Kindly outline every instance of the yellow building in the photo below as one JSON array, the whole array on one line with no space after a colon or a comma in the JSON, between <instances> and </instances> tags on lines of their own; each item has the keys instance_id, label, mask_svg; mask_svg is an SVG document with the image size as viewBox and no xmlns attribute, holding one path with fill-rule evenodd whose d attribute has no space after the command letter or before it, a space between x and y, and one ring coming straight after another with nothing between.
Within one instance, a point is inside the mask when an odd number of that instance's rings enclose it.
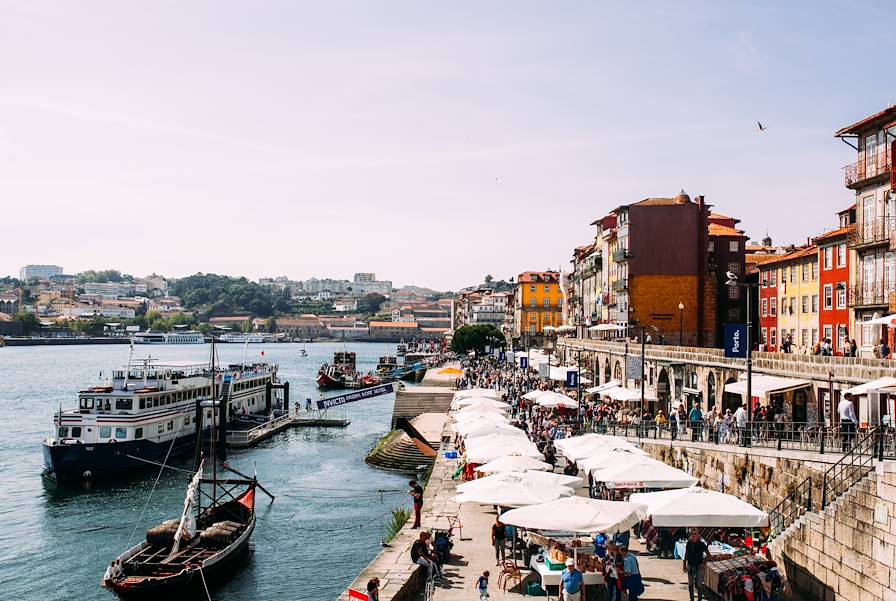
<instances>
[{"instance_id":1,"label":"yellow building","mask_svg":"<svg viewBox=\"0 0 896 601\"><path fill-rule=\"evenodd\" d=\"M790 334L795 352L805 352L819 341L819 275L818 252L815 244L784 255L769 262L775 263L777 286L777 303L778 307L777 324L778 345ZM770 313L771 309L760 306L760 313L764 310Z\"/></svg>"},{"instance_id":2,"label":"yellow building","mask_svg":"<svg viewBox=\"0 0 896 601\"><path fill-rule=\"evenodd\" d=\"M560 277L558 272L554 271L544 272L524 272L518 276L515 298L515 337L538 336L543 335L545 326L558 327L563 324L561 316L563 311L564 295L560 287Z\"/></svg>"}]
</instances>

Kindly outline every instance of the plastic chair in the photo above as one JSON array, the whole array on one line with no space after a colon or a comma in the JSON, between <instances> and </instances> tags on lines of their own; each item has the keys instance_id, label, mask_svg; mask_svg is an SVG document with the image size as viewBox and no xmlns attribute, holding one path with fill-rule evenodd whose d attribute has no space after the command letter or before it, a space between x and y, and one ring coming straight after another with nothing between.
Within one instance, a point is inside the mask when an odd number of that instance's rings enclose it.
<instances>
[{"instance_id":1,"label":"plastic chair","mask_svg":"<svg viewBox=\"0 0 896 601\"><path fill-rule=\"evenodd\" d=\"M512 581L516 581L518 585L523 579L520 568L512 561L504 561L502 564L502 570L498 577L498 586L502 588L502 590L506 592L509 584Z\"/></svg>"}]
</instances>

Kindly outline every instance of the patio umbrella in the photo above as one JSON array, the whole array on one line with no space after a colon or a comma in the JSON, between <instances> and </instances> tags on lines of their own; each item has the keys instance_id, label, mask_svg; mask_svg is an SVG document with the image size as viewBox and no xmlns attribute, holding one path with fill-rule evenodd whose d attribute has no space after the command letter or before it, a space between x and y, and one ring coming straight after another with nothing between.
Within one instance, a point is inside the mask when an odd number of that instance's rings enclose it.
<instances>
[{"instance_id":1,"label":"patio umbrella","mask_svg":"<svg viewBox=\"0 0 896 601\"><path fill-rule=\"evenodd\" d=\"M502 393L493 389L479 388L471 388L469 389L459 390L455 392L454 397L455 400L464 398L477 396L498 399L501 397Z\"/></svg>"},{"instance_id":2,"label":"patio umbrella","mask_svg":"<svg viewBox=\"0 0 896 601\"><path fill-rule=\"evenodd\" d=\"M548 486L565 486L570 488L574 488L582 483L582 479L578 477L539 471L532 471L528 472L504 472L483 477L458 485L456 489L458 493L464 493L477 490L482 487L490 487L492 482L501 482L510 480L522 482L531 482L535 484L542 484Z\"/></svg>"},{"instance_id":3,"label":"patio umbrella","mask_svg":"<svg viewBox=\"0 0 896 601\"><path fill-rule=\"evenodd\" d=\"M645 452L636 448L610 448L599 454L587 457L578 462L579 468L583 470L586 474L596 469L600 469L614 465L624 465L637 460L638 457L647 456Z\"/></svg>"},{"instance_id":4,"label":"patio umbrella","mask_svg":"<svg viewBox=\"0 0 896 601\"><path fill-rule=\"evenodd\" d=\"M516 509L503 513L500 520L506 524L529 529L586 534L623 532L628 530L646 516L646 508L642 505L630 502L608 501L573 496L535 505L531 505L520 509Z\"/></svg>"},{"instance_id":5,"label":"patio umbrella","mask_svg":"<svg viewBox=\"0 0 896 601\"><path fill-rule=\"evenodd\" d=\"M624 464L617 464L601 469L596 469L591 471L594 481L605 483L607 488L654 488L658 489L673 488L684 488L692 486L699 482L696 478L685 472L649 457L640 457Z\"/></svg>"},{"instance_id":6,"label":"patio umbrella","mask_svg":"<svg viewBox=\"0 0 896 601\"><path fill-rule=\"evenodd\" d=\"M578 408L578 402L564 394L551 391L548 391L543 394L538 396L535 403L546 408L553 408L557 407L568 408Z\"/></svg>"},{"instance_id":7,"label":"patio umbrella","mask_svg":"<svg viewBox=\"0 0 896 601\"><path fill-rule=\"evenodd\" d=\"M488 474L504 472L519 472L542 471L548 471L552 470L552 466L545 462L528 457L517 455L506 455L475 468L475 471Z\"/></svg>"},{"instance_id":8,"label":"patio umbrella","mask_svg":"<svg viewBox=\"0 0 896 601\"><path fill-rule=\"evenodd\" d=\"M623 443L628 443L623 438L610 435L590 433L585 435L576 436L555 441L555 447L561 451L577 447L581 445L591 444L595 441L604 441L605 444L612 442L616 444Z\"/></svg>"},{"instance_id":9,"label":"patio umbrella","mask_svg":"<svg viewBox=\"0 0 896 601\"><path fill-rule=\"evenodd\" d=\"M466 444L466 455L468 463L483 464L508 454L516 454L540 460L545 458L532 443L524 439L513 437L489 435L479 438L470 439Z\"/></svg>"},{"instance_id":10,"label":"patio umbrella","mask_svg":"<svg viewBox=\"0 0 896 601\"><path fill-rule=\"evenodd\" d=\"M767 513L731 495L698 487L693 487L646 493L631 494L631 501L645 505L655 527L717 527L748 528L765 527L769 525L769 517Z\"/></svg>"},{"instance_id":11,"label":"patio umbrella","mask_svg":"<svg viewBox=\"0 0 896 601\"><path fill-rule=\"evenodd\" d=\"M509 404L492 398L481 396L472 396L453 400L451 404L451 409L459 409L467 406L478 405L490 406L509 409L510 408Z\"/></svg>"},{"instance_id":12,"label":"patio umbrella","mask_svg":"<svg viewBox=\"0 0 896 601\"><path fill-rule=\"evenodd\" d=\"M463 438L470 439L487 436L493 434L503 435L522 438L528 440L528 435L522 430L511 425L498 422L487 422L479 425L463 434Z\"/></svg>"},{"instance_id":13,"label":"patio umbrella","mask_svg":"<svg viewBox=\"0 0 896 601\"><path fill-rule=\"evenodd\" d=\"M499 413L506 413L511 408L506 404L500 404L500 406L493 405L494 401L485 398L484 400L461 408L457 410L457 414L466 413L486 412Z\"/></svg>"},{"instance_id":14,"label":"patio umbrella","mask_svg":"<svg viewBox=\"0 0 896 601\"><path fill-rule=\"evenodd\" d=\"M629 442L610 439L601 440L597 439L593 439L587 442L569 447L564 447L560 452L570 461L578 462L589 457L603 454L608 451L615 449L636 449L636 447Z\"/></svg>"},{"instance_id":15,"label":"patio umbrella","mask_svg":"<svg viewBox=\"0 0 896 601\"><path fill-rule=\"evenodd\" d=\"M472 430L479 426L489 424L507 424L509 420L503 415L495 413L487 413L483 414L472 414L469 418L458 420L452 425L453 430L463 436Z\"/></svg>"},{"instance_id":16,"label":"patio umbrella","mask_svg":"<svg viewBox=\"0 0 896 601\"><path fill-rule=\"evenodd\" d=\"M550 392L545 390L534 390L524 394L522 398L526 400L533 401L537 400L541 395Z\"/></svg>"},{"instance_id":17,"label":"patio umbrella","mask_svg":"<svg viewBox=\"0 0 896 601\"><path fill-rule=\"evenodd\" d=\"M505 474L500 478L495 479L484 486L478 487L468 492L462 492L451 500L458 503L472 502L487 505L496 505L504 507L520 507L545 503L573 495L573 490L566 486L544 484L521 479L522 474Z\"/></svg>"}]
</instances>

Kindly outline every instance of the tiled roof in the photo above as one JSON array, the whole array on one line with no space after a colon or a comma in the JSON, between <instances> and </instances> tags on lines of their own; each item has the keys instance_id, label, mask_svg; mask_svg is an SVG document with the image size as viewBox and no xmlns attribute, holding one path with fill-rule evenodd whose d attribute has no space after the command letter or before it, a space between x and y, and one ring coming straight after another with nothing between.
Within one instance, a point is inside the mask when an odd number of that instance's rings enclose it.
<instances>
[{"instance_id":1,"label":"tiled roof","mask_svg":"<svg viewBox=\"0 0 896 601\"><path fill-rule=\"evenodd\" d=\"M810 256L817 256L818 251L816 246L813 244L806 247L800 248L783 255L772 257L757 264L760 266L764 266L772 264L786 262Z\"/></svg>"},{"instance_id":2,"label":"tiled roof","mask_svg":"<svg viewBox=\"0 0 896 601\"><path fill-rule=\"evenodd\" d=\"M708 232L709 236L745 237L743 231L724 225L713 223L708 224Z\"/></svg>"},{"instance_id":3,"label":"tiled roof","mask_svg":"<svg viewBox=\"0 0 896 601\"><path fill-rule=\"evenodd\" d=\"M519 275L518 282L525 283L532 283L536 282L545 283L557 283L559 278L559 273L554 271L540 272L534 272L528 271Z\"/></svg>"},{"instance_id":4,"label":"tiled roof","mask_svg":"<svg viewBox=\"0 0 896 601\"><path fill-rule=\"evenodd\" d=\"M643 200L632 204L631 206L665 206L677 204L676 203L674 198L652 197Z\"/></svg>"},{"instance_id":5,"label":"tiled roof","mask_svg":"<svg viewBox=\"0 0 896 601\"><path fill-rule=\"evenodd\" d=\"M396 322L374 321L369 322L369 327L374 328L374 327L381 328L393 327L398 328L417 329L418 326L416 322Z\"/></svg>"},{"instance_id":6,"label":"tiled roof","mask_svg":"<svg viewBox=\"0 0 896 601\"><path fill-rule=\"evenodd\" d=\"M815 242L824 241L833 239L845 236L850 232L855 230L855 224L851 225L827 232L815 238Z\"/></svg>"},{"instance_id":7,"label":"tiled roof","mask_svg":"<svg viewBox=\"0 0 896 601\"><path fill-rule=\"evenodd\" d=\"M886 109L841 129L834 133L835 137L839 137L847 135L860 133L879 121L883 123L889 120L896 119L896 105Z\"/></svg>"}]
</instances>

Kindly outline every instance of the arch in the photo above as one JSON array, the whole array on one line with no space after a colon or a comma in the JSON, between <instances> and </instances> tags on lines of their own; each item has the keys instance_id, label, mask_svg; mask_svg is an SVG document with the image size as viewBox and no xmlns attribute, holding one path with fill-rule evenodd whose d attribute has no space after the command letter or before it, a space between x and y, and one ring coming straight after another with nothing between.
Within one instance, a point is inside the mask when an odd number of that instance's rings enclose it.
<instances>
[{"instance_id":1,"label":"arch","mask_svg":"<svg viewBox=\"0 0 896 601\"><path fill-rule=\"evenodd\" d=\"M603 383L609 382L612 378L612 373L609 358L605 359L604 372L604 379Z\"/></svg>"},{"instance_id":2,"label":"arch","mask_svg":"<svg viewBox=\"0 0 896 601\"><path fill-rule=\"evenodd\" d=\"M623 379L623 373L620 361L617 360L615 364L614 371L613 375L615 379L622 381Z\"/></svg>"},{"instance_id":3,"label":"arch","mask_svg":"<svg viewBox=\"0 0 896 601\"><path fill-rule=\"evenodd\" d=\"M723 390L722 407L723 412L728 409L729 409L733 412L745 402L742 396L737 394L732 393ZM725 385L737 382L737 379L733 377L728 377L725 381Z\"/></svg>"},{"instance_id":4,"label":"arch","mask_svg":"<svg viewBox=\"0 0 896 601\"><path fill-rule=\"evenodd\" d=\"M716 382L716 376L714 372L710 371L707 376L707 398L710 405L714 405L717 403Z\"/></svg>"}]
</instances>

